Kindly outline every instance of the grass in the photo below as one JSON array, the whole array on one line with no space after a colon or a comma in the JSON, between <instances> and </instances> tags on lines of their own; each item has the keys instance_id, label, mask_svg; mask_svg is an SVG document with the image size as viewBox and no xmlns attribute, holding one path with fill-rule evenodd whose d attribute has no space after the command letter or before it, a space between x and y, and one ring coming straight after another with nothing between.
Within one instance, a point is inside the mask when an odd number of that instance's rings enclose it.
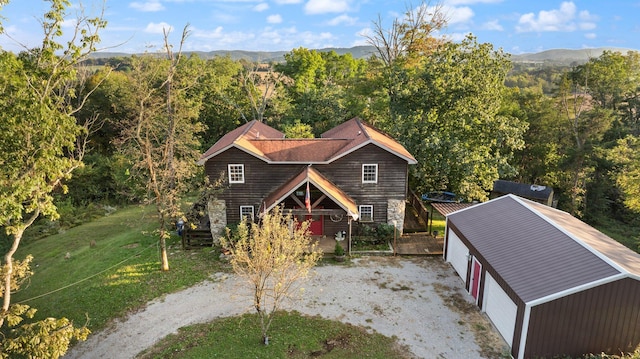
<instances>
[{"instance_id":1,"label":"grass","mask_svg":"<svg viewBox=\"0 0 640 359\"><path fill-rule=\"evenodd\" d=\"M211 272L222 270L226 265L218 261L211 248L183 252L178 237L168 240L170 272L161 273L157 236L153 234L156 226L153 208L134 206L119 210L110 215L61 233L23 244L15 257L20 260L30 253L35 257L32 263L33 275L24 287L12 296L12 303L23 302L39 310L36 319L47 317L66 317L78 325L83 325L89 317L88 327L93 331L103 328L111 318L120 317L159 296L190 286L207 278ZM90 245L93 239L95 246Z\"/></svg>"},{"instance_id":2,"label":"grass","mask_svg":"<svg viewBox=\"0 0 640 359\"><path fill-rule=\"evenodd\" d=\"M32 269L34 274L12 298L13 303L25 303L39 310L35 319L67 317L78 326L86 325L94 332L105 328L111 319L124 317L128 313L139 309L151 300L193 285L209 277L212 273L231 270L229 264L218 259L219 252L211 248L184 251L178 237L173 237L168 242L170 272L161 272L155 227L155 209L150 207L134 206L117 210L111 214L51 236L25 241L14 258L23 259L28 253L33 255ZM145 357L222 358L305 358L310 356L328 358L370 357L375 358L405 358L406 349L399 348L396 338L390 338L374 333L368 333L366 329L334 321L282 312L275 319L270 333L272 340L268 348L261 344L260 327L254 314L222 319L209 323L180 329L179 333L163 340L161 344L149 350Z\"/></svg>"},{"instance_id":3,"label":"grass","mask_svg":"<svg viewBox=\"0 0 640 359\"><path fill-rule=\"evenodd\" d=\"M370 334L363 328L315 317L304 316L296 312L278 312L269 332L270 341L268 346L262 345L259 320L256 314L246 314L239 317L219 319L206 324L199 324L179 329L177 334L170 335L151 348L141 354L139 358L149 359L154 358L301 358L315 357L320 358L408 358L407 351L396 344L396 339L377 334Z\"/></svg>"},{"instance_id":4,"label":"grass","mask_svg":"<svg viewBox=\"0 0 640 359\"><path fill-rule=\"evenodd\" d=\"M597 225L593 225L600 231L636 252L640 252L640 226L621 222L610 218L600 218Z\"/></svg>"},{"instance_id":5,"label":"grass","mask_svg":"<svg viewBox=\"0 0 640 359\"><path fill-rule=\"evenodd\" d=\"M432 212L432 217L430 227L431 232L432 234L435 230L436 231L438 232L438 236L444 236L445 232L446 220L447 219L438 212L434 210ZM428 205L428 210L430 207L430 205Z\"/></svg>"}]
</instances>

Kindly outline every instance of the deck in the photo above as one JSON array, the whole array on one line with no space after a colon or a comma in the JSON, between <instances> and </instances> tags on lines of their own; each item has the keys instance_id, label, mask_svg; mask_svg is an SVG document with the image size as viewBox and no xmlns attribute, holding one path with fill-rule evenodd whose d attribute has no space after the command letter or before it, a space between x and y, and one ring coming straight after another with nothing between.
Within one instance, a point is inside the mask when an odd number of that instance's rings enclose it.
<instances>
[{"instance_id":1,"label":"deck","mask_svg":"<svg viewBox=\"0 0 640 359\"><path fill-rule=\"evenodd\" d=\"M395 240L395 249L397 255L426 256L441 256L443 253L443 237L441 236L436 238L426 233L420 232L418 233L413 233L405 234ZM335 239L329 236L315 236L312 238L318 242L319 246L325 254L330 254L334 253ZM347 250L347 243L342 243L343 247ZM393 248L394 246L393 239L391 245ZM391 255L393 252L389 251Z\"/></svg>"}]
</instances>

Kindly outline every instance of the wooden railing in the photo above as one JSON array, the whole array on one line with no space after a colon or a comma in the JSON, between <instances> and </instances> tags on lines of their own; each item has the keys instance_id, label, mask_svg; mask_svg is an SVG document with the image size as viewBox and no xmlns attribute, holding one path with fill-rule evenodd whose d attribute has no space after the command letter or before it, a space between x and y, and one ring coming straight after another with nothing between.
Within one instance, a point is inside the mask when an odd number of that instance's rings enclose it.
<instances>
[{"instance_id":1,"label":"wooden railing","mask_svg":"<svg viewBox=\"0 0 640 359\"><path fill-rule=\"evenodd\" d=\"M189 249L203 247L211 247L213 244L213 238L210 229L185 229L182 233L182 245L184 249Z\"/></svg>"},{"instance_id":2,"label":"wooden railing","mask_svg":"<svg viewBox=\"0 0 640 359\"><path fill-rule=\"evenodd\" d=\"M424 220L425 226L425 231L428 231L429 217L429 213L424 205L422 200L414 191L410 189L408 197L410 204L415 208L417 212L419 217Z\"/></svg>"}]
</instances>

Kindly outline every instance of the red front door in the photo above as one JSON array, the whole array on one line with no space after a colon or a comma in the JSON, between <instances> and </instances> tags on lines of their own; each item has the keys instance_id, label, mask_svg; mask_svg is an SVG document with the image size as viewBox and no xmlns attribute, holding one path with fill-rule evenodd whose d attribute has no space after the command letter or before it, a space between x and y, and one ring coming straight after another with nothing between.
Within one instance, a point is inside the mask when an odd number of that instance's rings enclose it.
<instances>
[{"instance_id":1,"label":"red front door","mask_svg":"<svg viewBox=\"0 0 640 359\"><path fill-rule=\"evenodd\" d=\"M323 215L319 215L315 214L306 215L305 220L311 220L310 224L309 229L312 235L322 235L323 233Z\"/></svg>"},{"instance_id":2,"label":"red front door","mask_svg":"<svg viewBox=\"0 0 640 359\"><path fill-rule=\"evenodd\" d=\"M480 261L479 263L475 257L473 259L471 278L470 292L473 297L476 301L477 303L479 292L481 272L481 266Z\"/></svg>"},{"instance_id":3,"label":"red front door","mask_svg":"<svg viewBox=\"0 0 640 359\"><path fill-rule=\"evenodd\" d=\"M310 220L309 230L311 233L311 235L323 235L323 228L324 216L319 214L314 214L312 209L312 213L303 216L298 214L297 218L298 222L308 221ZM313 209L318 209L323 208L319 206ZM295 207L298 208L300 207Z\"/></svg>"}]
</instances>

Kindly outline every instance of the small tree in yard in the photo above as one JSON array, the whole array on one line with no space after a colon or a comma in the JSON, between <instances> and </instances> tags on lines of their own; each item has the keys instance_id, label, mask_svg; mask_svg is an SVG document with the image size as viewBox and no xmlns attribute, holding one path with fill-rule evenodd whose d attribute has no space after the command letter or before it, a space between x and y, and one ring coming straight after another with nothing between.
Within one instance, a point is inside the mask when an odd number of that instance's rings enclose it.
<instances>
[{"instance_id":1,"label":"small tree in yard","mask_svg":"<svg viewBox=\"0 0 640 359\"><path fill-rule=\"evenodd\" d=\"M267 333L273 319L273 315L281 306L286 299L295 299L296 293L300 293L299 283L307 277L310 269L315 266L323 254L317 244L312 242L308 229L309 222L298 223L291 213L284 214L281 208L277 207L270 212L263 215L260 224L249 223L245 217L238 227L237 233L232 239L229 232L226 238L222 238L220 242L232 252L231 263L235 272L249 282L254 289L253 298L253 304L260 318L263 343L268 345L268 338Z\"/></svg>"}]
</instances>

